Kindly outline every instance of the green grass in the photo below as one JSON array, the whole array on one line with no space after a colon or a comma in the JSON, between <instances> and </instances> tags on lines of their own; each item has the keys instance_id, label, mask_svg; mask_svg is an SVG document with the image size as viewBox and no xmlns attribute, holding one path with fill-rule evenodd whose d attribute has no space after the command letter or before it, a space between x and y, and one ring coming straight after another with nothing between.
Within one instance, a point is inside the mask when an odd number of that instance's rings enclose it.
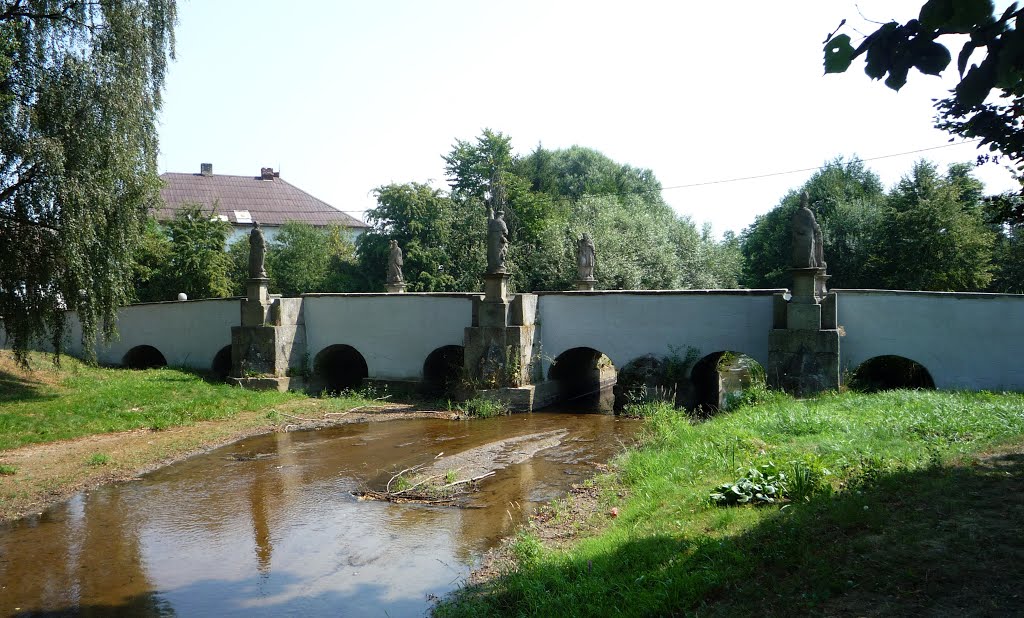
<instances>
[{"instance_id":1,"label":"green grass","mask_svg":"<svg viewBox=\"0 0 1024 618\"><path fill-rule=\"evenodd\" d=\"M652 411L646 421L647 443L619 459L617 477L603 479L607 507L618 506L620 515L601 532L565 550L544 549L527 534L512 545L519 567L484 589L469 589L436 610L441 616L768 615L920 615L1003 614L1024 612L1024 599L1018 589L1024 541L1018 531L1024 517L1024 439L1024 396L1018 394L954 393L896 391L868 395L851 393L798 401L779 395L695 425L682 414L665 407ZM710 492L771 461L788 474L790 500L781 505L725 507L711 503ZM1003 445L1014 445L996 458L979 459L976 454Z\"/></svg>"},{"instance_id":2,"label":"green grass","mask_svg":"<svg viewBox=\"0 0 1024 618\"><path fill-rule=\"evenodd\" d=\"M507 415L510 413L509 406L504 402L482 397L474 397L463 402L455 403L448 401L448 409L451 411L459 411L470 417L481 418L489 418L497 416Z\"/></svg>"},{"instance_id":3,"label":"green grass","mask_svg":"<svg viewBox=\"0 0 1024 618\"><path fill-rule=\"evenodd\" d=\"M104 453L95 453L91 455L87 461L87 464L91 466L101 466L109 464L112 460L110 456Z\"/></svg>"},{"instance_id":4,"label":"green grass","mask_svg":"<svg viewBox=\"0 0 1024 618\"><path fill-rule=\"evenodd\" d=\"M55 370L44 355L33 355L34 373L22 374L6 356L0 368L0 383L11 386L0 399L0 451L28 444L70 439L86 435L146 428L156 430L208 420L226 419L244 410L255 410L306 397L300 394L245 390L223 384L210 383L195 373L167 368L138 371L87 366L70 357L64 357L60 368ZM325 409L336 407L333 402L325 405ZM341 408L348 400L335 404Z\"/></svg>"}]
</instances>

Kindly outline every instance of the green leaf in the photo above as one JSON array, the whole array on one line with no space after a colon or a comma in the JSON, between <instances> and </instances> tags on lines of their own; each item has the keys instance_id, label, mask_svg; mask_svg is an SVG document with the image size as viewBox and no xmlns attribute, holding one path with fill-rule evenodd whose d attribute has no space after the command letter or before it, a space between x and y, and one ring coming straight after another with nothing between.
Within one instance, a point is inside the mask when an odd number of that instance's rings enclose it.
<instances>
[{"instance_id":1,"label":"green leaf","mask_svg":"<svg viewBox=\"0 0 1024 618\"><path fill-rule=\"evenodd\" d=\"M890 67L889 77L885 81L886 86L897 91L906 83L909 70L909 67L902 66L898 67Z\"/></svg>"},{"instance_id":2,"label":"green leaf","mask_svg":"<svg viewBox=\"0 0 1024 618\"><path fill-rule=\"evenodd\" d=\"M968 41L961 50L958 56L958 70L961 77L962 78L966 69L967 62L977 46L972 41Z\"/></svg>"},{"instance_id":3,"label":"green leaf","mask_svg":"<svg viewBox=\"0 0 1024 618\"><path fill-rule=\"evenodd\" d=\"M922 6L919 16L919 20L926 29L933 30L937 29L945 24L952 18L954 11L953 0L930 0Z\"/></svg>"},{"instance_id":4,"label":"green leaf","mask_svg":"<svg viewBox=\"0 0 1024 618\"><path fill-rule=\"evenodd\" d=\"M851 44L850 37L844 33L829 40L824 47L824 61L825 73L841 73L846 71L849 67L852 61L854 53L854 49Z\"/></svg>"},{"instance_id":5,"label":"green leaf","mask_svg":"<svg viewBox=\"0 0 1024 618\"><path fill-rule=\"evenodd\" d=\"M979 66L973 66L957 86L955 90L959 102L969 107L981 105L995 84L995 68L990 56Z\"/></svg>"},{"instance_id":6,"label":"green leaf","mask_svg":"<svg viewBox=\"0 0 1024 618\"><path fill-rule=\"evenodd\" d=\"M942 45L934 41L931 41L921 46L917 51L918 55L914 62L914 66L920 71L925 74L932 75L939 75L948 65L951 60L951 56L948 50Z\"/></svg>"}]
</instances>

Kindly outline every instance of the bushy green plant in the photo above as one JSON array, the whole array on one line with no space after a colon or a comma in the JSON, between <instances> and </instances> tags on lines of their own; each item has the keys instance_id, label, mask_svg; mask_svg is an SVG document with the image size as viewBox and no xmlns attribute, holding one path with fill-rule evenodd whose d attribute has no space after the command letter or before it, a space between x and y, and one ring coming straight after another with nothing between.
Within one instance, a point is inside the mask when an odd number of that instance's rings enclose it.
<instances>
[{"instance_id":1,"label":"bushy green plant","mask_svg":"<svg viewBox=\"0 0 1024 618\"><path fill-rule=\"evenodd\" d=\"M8 476L16 474L17 470L15 466L7 464L0 464L0 476Z\"/></svg>"},{"instance_id":2,"label":"bushy green plant","mask_svg":"<svg viewBox=\"0 0 1024 618\"><path fill-rule=\"evenodd\" d=\"M104 453L95 453L90 456L87 462L89 466L102 466L111 463L111 457Z\"/></svg>"},{"instance_id":3,"label":"bushy green plant","mask_svg":"<svg viewBox=\"0 0 1024 618\"><path fill-rule=\"evenodd\" d=\"M785 498L788 493L788 476L771 461L759 466L748 468L745 475L733 482L720 485L709 497L712 502L719 505L727 506L747 504L773 504Z\"/></svg>"},{"instance_id":4,"label":"bushy green plant","mask_svg":"<svg viewBox=\"0 0 1024 618\"><path fill-rule=\"evenodd\" d=\"M454 409L460 411L468 416L478 418L489 418L497 416L507 415L511 412L506 402L479 397L475 397L455 406Z\"/></svg>"}]
</instances>

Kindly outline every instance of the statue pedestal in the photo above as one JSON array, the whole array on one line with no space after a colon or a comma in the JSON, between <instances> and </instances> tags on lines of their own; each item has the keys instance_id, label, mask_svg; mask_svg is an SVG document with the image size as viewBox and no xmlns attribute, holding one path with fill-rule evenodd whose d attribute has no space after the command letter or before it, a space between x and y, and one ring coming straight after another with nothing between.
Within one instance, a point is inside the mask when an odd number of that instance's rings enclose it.
<instances>
[{"instance_id":1,"label":"statue pedestal","mask_svg":"<svg viewBox=\"0 0 1024 618\"><path fill-rule=\"evenodd\" d=\"M826 292L827 275L824 268L795 268L790 271L793 276L793 289L788 301L781 295L776 295L773 330L769 333L769 352L767 374L769 385L798 396L809 396L825 391L838 389L840 385L839 356L840 335L836 323L836 294Z\"/></svg>"},{"instance_id":2,"label":"statue pedestal","mask_svg":"<svg viewBox=\"0 0 1024 618\"><path fill-rule=\"evenodd\" d=\"M485 278L487 294L481 299L475 299L473 303L472 326L464 330L464 369L471 395L502 401L515 411L530 411L533 405L534 373L537 367L534 351L539 335L536 323L537 295L519 294L509 299L507 292L507 274L487 274Z\"/></svg>"},{"instance_id":3,"label":"statue pedestal","mask_svg":"<svg viewBox=\"0 0 1024 618\"><path fill-rule=\"evenodd\" d=\"M507 302L509 299L509 275L506 273L488 273L484 275L484 302Z\"/></svg>"},{"instance_id":4,"label":"statue pedestal","mask_svg":"<svg viewBox=\"0 0 1024 618\"><path fill-rule=\"evenodd\" d=\"M588 279L581 279L576 281L576 291L594 291L596 284L596 279L592 278Z\"/></svg>"},{"instance_id":5,"label":"statue pedestal","mask_svg":"<svg viewBox=\"0 0 1024 618\"><path fill-rule=\"evenodd\" d=\"M247 297L242 301L241 314L241 325L248 327L262 327L267 321L271 300L268 290L269 278L252 278L247 281Z\"/></svg>"},{"instance_id":6,"label":"statue pedestal","mask_svg":"<svg viewBox=\"0 0 1024 618\"><path fill-rule=\"evenodd\" d=\"M385 285L387 293L405 293L406 285L403 281L399 283L386 283Z\"/></svg>"},{"instance_id":7,"label":"statue pedestal","mask_svg":"<svg viewBox=\"0 0 1024 618\"><path fill-rule=\"evenodd\" d=\"M232 327L232 366L228 383L255 390L294 390L303 388L303 377L309 368L303 366L305 362L305 331L301 299L286 299L270 296L268 292L268 278L258 278L247 281L247 297L241 301L241 325Z\"/></svg>"}]
</instances>

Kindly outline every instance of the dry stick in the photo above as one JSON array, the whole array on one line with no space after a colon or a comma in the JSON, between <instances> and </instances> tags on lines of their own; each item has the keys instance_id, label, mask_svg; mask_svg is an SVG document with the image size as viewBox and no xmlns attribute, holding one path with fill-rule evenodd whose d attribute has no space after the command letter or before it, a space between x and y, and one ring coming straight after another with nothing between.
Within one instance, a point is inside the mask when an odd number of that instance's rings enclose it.
<instances>
[{"instance_id":1,"label":"dry stick","mask_svg":"<svg viewBox=\"0 0 1024 618\"><path fill-rule=\"evenodd\" d=\"M390 486L392 482L403 474L407 472L413 471L423 467L424 464L421 464L405 469L399 472L390 478L386 486L386 492L390 493Z\"/></svg>"},{"instance_id":2,"label":"dry stick","mask_svg":"<svg viewBox=\"0 0 1024 618\"><path fill-rule=\"evenodd\" d=\"M438 489L443 489L454 486L462 484L475 482L493 475L495 474L495 471L491 471L482 475L469 479L458 481L444 485L438 487Z\"/></svg>"}]
</instances>

